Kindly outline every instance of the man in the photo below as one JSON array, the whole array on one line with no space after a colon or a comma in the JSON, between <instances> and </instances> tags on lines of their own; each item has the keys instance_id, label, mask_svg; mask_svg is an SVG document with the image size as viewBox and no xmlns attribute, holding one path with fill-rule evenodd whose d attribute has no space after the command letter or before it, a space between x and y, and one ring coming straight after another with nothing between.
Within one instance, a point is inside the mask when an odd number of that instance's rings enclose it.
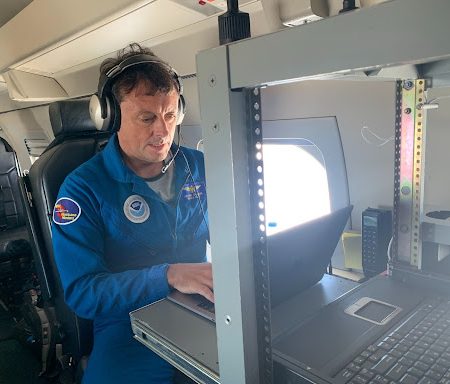
<instances>
[{"instance_id":1,"label":"man","mask_svg":"<svg viewBox=\"0 0 450 384\"><path fill-rule=\"evenodd\" d=\"M171 67L154 56L151 51L133 43L115 58L104 61L100 70L99 97L109 97L108 103L117 108L120 124L119 130L110 140L104 150L78 168L67 177L60 190L53 214L53 247L67 303L80 317L94 320L94 344L83 380L84 384L115 383L173 383L174 370L171 366L133 339L128 312L165 297L172 288L187 293L198 293L213 301L211 264L205 262L205 250L208 233L204 166L202 153L173 144L177 124L184 105L184 100L180 100L182 89L180 81Z\"/></svg>"}]
</instances>

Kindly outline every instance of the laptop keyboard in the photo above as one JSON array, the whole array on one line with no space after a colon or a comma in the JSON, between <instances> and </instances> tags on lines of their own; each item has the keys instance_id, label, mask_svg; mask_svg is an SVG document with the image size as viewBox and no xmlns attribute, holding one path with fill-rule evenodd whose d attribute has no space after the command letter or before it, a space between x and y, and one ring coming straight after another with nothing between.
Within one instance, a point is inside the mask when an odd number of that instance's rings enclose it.
<instances>
[{"instance_id":1,"label":"laptop keyboard","mask_svg":"<svg viewBox=\"0 0 450 384\"><path fill-rule=\"evenodd\" d=\"M335 377L338 383L365 384L371 383L382 384L450 384L450 301L429 300L417 312L396 329L372 344L355 358L342 370Z\"/></svg>"},{"instance_id":2,"label":"laptop keyboard","mask_svg":"<svg viewBox=\"0 0 450 384\"><path fill-rule=\"evenodd\" d=\"M199 307L211 313L215 314L215 310L214 303L211 302L207 299L202 296L198 295L199 299L198 298L199 302L197 305Z\"/></svg>"}]
</instances>

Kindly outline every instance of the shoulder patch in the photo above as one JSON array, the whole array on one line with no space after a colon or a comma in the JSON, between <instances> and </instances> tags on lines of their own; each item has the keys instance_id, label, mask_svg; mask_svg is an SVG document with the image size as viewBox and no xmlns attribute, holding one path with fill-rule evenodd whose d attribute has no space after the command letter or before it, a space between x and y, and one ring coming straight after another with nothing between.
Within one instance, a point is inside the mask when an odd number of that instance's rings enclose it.
<instances>
[{"instance_id":1,"label":"shoulder patch","mask_svg":"<svg viewBox=\"0 0 450 384\"><path fill-rule=\"evenodd\" d=\"M54 206L53 215L53 222L59 225L65 225L70 224L74 222L79 218L81 214L81 210L80 206L77 202L72 199L65 197L61 197L63 198L58 199Z\"/></svg>"}]
</instances>

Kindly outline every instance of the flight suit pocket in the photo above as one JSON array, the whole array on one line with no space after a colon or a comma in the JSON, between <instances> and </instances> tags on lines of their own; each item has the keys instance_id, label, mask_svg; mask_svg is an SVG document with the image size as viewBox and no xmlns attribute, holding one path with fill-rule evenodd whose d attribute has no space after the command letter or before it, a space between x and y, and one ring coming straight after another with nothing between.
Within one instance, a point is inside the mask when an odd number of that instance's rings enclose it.
<instances>
[{"instance_id":1,"label":"flight suit pocket","mask_svg":"<svg viewBox=\"0 0 450 384\"><path fill-rule=\"evenodd\" d=\"M144 252L156 258L160 255L162 250L165 250L171 244L170 237L164 236L164 233L167 233L167 229L160 226L154 225L150 222L150 219L142 223L134 223L128 220L125 216L121 217L121 212L115 212L111 210L106 217L110 218L105 224L107 227L108 236L110 239L111 243L116 243L116 246L120 248L128 249L129 253L139 251L139 253Z\"/></svg>"}]
</instances>

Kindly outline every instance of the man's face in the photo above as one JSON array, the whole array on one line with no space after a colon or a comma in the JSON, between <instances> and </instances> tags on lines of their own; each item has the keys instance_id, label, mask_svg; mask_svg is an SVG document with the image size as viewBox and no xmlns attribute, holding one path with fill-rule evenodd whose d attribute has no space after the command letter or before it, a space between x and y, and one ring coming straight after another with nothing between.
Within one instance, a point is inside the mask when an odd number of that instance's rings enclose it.
<instances>
[{"instance_id":1,"label":"man's face","mask_svg":"<svg viewBox=\"0 0 450 384\"><path fill-rule=\"evenodd\" d=\"M144 169L159 169L158 174L160 170L161 163L167 156L174 137L177 119L179 95L175 89L166 94L158 92L153 95L149 95L149 90L147 84L139 83L130 93L124 96L120 104L121 114L121 125L118 134L119 143L121 148L124 153L126 163L136 172L140 174L139 170Z\"/></svg>"}]
</instances>

